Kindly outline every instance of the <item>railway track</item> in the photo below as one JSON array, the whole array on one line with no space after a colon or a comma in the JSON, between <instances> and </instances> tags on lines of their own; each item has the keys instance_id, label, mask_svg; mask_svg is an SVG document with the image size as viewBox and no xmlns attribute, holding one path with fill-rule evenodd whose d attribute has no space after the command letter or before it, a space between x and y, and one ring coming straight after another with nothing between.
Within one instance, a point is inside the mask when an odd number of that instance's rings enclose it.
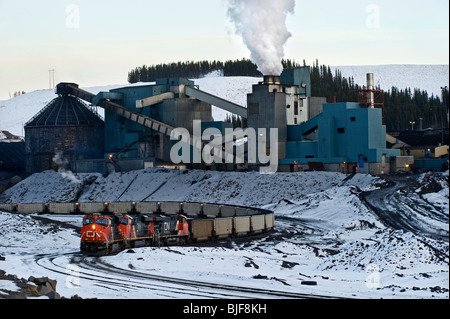
<instances>
[{"instance_id":1,"label":"railway track","mask_svg":"<svg viewBox=\"0 0 450 319\"><path fill-rule=\"evenodd\" d=\"M77 253L72 253L61 255L48 255L40 256L35 260L39 266L49 271L68 276L74 276L73 272L68 269L68 265L76 265L79 269L77 276L85 284L100 287L111 290L121 298L126 298L127 294L134 296L138 295L142 298L184 298L188 297L196 299L285 299L336 299L340 297L265 289L254 287L239 286L164 276L121 268L109 264L100 258L86 257Z\"/></svg>"}]
</instances>

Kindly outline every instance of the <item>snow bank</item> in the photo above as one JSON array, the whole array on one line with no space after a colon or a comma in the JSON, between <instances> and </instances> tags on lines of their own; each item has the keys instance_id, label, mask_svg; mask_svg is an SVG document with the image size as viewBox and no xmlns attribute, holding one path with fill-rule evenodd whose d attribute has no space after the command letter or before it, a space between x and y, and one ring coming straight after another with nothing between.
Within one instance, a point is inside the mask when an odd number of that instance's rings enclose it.
<instances>
[{"instance_id":1,"label":"snow bank","mask_svg":"<svg viewBox=\"0 0 450 319\"><path fill-rule=\"evenodd\" d=\"M419 187L415 192L423 197L427 201L438 209L444 212L448 217L449 213L449 169L445 172L439 173L427 173L421 174L418 179Z\"/></svg>"},{"instance_id":2,"label":"snow bank","mask_svg":"<svg viewBox=\"0 0 450 319\"><path fill-rule=\"evenodd\" d=\"M284 198L292 200L299 200L306 195L324 191L343 182L346 176L338 173L327 172L283 173L268 175L251 172L246 173L203 171L198 170L188 171L175 171L156 168L122 173L113 173L105 177L98 174L79 174L75 175L83 182L77 184L57 172L51 171L35 174L3 193L0 198L0 202L11 203L52 202L69 202L73 201L88 202L119 201L176 201L209 202L261 207L278 201Z\"/></svg>"},{"instance_id":3,"label":"snow bank","mask_svg":"<svg viewBox=\"0 0 450 319\"><path fill-rule=\"evenodd\" d=\"M79 194L83 188L85 182L97 174L79 174L77 175L81 182L81 183L74 182L74 180L69 178L65 175L51 170L41 173L34 174L6 191L0 195L0 202L5 203L43 203L56 202L60 203L73 202L77 200Z\"/></svg>"},{"instance_id":4,"label":"snow bank","mask_svg":"<svg viewBox=\"0 0 450 319\"><path fill-rule=\"evenodd\" d=\"M369 238L345 243L341 248L342 251L338 255L331 256L318 267L322 269L347 270L357 271L366 269L371 264L375 264L379 267L380 271L399 272L439 272L443 266L448 266L449 262L449 247L448 243L427 239L413 234L409 232L395 231L388 229L378 232Z\"/></svg>"},{"instance_id":5,"label":"snow bank","mask_svg":"<svg viewBox=\"0 0 450 319\"><path fill-rule=\"evenodd\" d=\"M45 223L30 216L13 214L0 212L0 255L5 256L17 255L20 256L32 256L38 254L46 254L79 251L79 237L74 230L60 227L51 223ZM11 260L7 257L8 264ZM79 217L80 221L79 225L81 225L81 218ZM19 264L14 267L20 267ZM0 262L0 267L3 265ZM27 278L29 276L22 276Z\"/></svg>"}]
</instances>

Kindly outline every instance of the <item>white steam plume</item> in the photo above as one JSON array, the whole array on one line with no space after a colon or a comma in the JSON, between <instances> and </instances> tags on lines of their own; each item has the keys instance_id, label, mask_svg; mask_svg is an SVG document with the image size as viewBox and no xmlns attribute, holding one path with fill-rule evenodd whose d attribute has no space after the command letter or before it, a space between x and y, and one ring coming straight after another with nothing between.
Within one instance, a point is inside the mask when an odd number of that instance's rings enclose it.
<instances>
[{"instance_id":1,"label":"white steam plume","mask_svg":"<svg viewBox=\"0 0 450 319\"><path fill-rule=\"evenodd\" d=\"M52 160L58 167L58 173L60 173L62 177L69 180L74 183L79 184L82 182L74 175L72 171L68 170L66 170L66 166L68 166L69 162L63 155L63 152L59 151L58 150Z\"/></svg>"},{"instance_id":2,"label":"white steam plume","mask_svg":"<svg viewBox=\"0 0 450 319\"><path fill-rule=\"evenodd\" d=\"M284 56L284 47L291 34L287 29L286 22L286 18L289 13L293 14L295 7L295 0L228 0L229 6L228 13L229 18L235 23L236 29L236 33L242 35L244 42L250 51L252 60L258 67L259 71L266 75L280 75L283 69L281 62Z\"/></svg>"}]
</instances>

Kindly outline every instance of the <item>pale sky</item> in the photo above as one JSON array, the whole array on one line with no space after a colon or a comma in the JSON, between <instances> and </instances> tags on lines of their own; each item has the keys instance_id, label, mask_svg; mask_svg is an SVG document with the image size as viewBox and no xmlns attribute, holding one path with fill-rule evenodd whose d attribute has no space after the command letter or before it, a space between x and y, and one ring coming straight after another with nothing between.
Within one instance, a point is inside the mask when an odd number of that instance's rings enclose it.
<instances>
[{"instance_id":1,"label":"pale sky","mask_svg":"<svg viewBox=\"0 0 450 319\"><path fill-rule=\"evenodd\" d=\"M49 69L56 69L55 82L69 81L78 83L82 87L116 84L126 84L128 71L138 66L190 60L221 60L250 58L250 54L239 36L234 35L234 27L227 17L227 0L167 0L163 1L143 0L40 0L0 0L0 100L6 99L16 91L30 91L49 88ZM317 58L321 64L333 65L428 64L449 64L449 0L341 0L322 0L314 1L296 0L295 14L288 17L287 24L292 36L285 45L286 57L301 62L304 58L309 65Z\"/></svg>"}]
</instances>

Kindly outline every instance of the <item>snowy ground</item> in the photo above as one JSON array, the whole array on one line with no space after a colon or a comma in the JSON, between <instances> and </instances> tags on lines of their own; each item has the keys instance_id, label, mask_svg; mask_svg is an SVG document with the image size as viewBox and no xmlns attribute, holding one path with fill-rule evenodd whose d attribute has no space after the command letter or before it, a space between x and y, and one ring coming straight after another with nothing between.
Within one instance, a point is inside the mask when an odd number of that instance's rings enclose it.
<instances>
[{"instance_id":1,"label":"snowy ground","mask_svg":"<svg viewBox=\"0 0 450 319\"><path fill-rule=\"evenodd\" d=\"M0 269L20 277L47 276L58 281L57 291L63 296L69 297L77 294L82 297L114 298L293 298L326 296L352 298L449 298L449 240L436 240L389 226L363 202L362 192L376 192L387 184L380 178L360 174L353 176L327 172L315 172L267 175L253 173L233 173L197 171L177 172L159 169L149 169L122 174L115 173L105 177L98 175L78 175L81 183L76 184L51 171L33 175L0 196L0 202L31 202L39 198L43 201L130 201L152 200L197 201L264 207L276 212L276 231L249 240L243 239L224 240L216 245L207 244L185 247L151 248L138 248L115 255L101 258L84 257L79 254L79 235L76 230L52 223L42 217L79 226L81 216L28 216L0 213L0 255L6 258L0 262ZM421 205L440 210L445 220L438 225L448 232L448 172L434 176L415 175L420 188L409 193L399 191L398 196L414 195ZM0 280L0 289L12 290L9 282ZM426 189L431 181L435 180L435 189Z\"/></svg>"}]
</instances>

